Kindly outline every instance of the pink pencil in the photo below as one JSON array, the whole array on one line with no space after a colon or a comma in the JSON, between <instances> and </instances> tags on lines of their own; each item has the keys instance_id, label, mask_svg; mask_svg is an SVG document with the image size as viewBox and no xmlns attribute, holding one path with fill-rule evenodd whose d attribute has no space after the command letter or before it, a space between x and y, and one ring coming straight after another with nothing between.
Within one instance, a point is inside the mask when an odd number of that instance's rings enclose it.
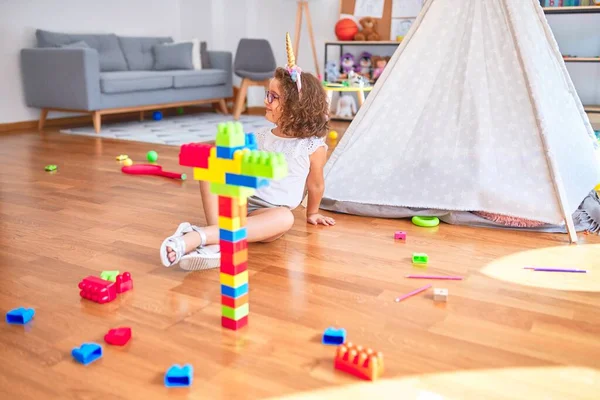
<instances>
[{"instance_id":1,"label":"pink pencil","mask_svg":"<svg viewBox=\"0 0 600 400\"><path fill-rule=\"evenodd\" d=\"M398 302L399 302L407 298L411 297L428 289L433 285L430 284L414 291L404 295L396 298L395 301Z\"/></svg>"},{"instance_id":2,"label":"pink pencil","mask_svg":"<svg viewBox=\"0 0 600 400\"><path fill-rule=\"evenodd\" d=\"M463 278L459 276L444 276L424 275L407 275L406 278L417 279L427 279L448 280L462 280Z\"/></svg>"}]
</instances>

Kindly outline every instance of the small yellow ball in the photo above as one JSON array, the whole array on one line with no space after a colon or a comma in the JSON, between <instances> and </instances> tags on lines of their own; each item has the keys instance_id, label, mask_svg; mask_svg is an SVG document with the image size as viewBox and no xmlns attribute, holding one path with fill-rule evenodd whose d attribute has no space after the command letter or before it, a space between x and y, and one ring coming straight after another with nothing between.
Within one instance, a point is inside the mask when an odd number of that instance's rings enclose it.
<instances>
[{"instance_id":1,"label":"small yellow ball","mask_svg":"<svg viewBox=\"0 0 600 400\"><path fill-rule=\"evenodd\" d=\"M125 166L129 166L133 165L133 161L129 158L123 161L123 162Z\"/></svg>"},{"instance_id":2,"label":"small yellow ball","mask_svg":"<svg viewBox=\"0 0 600 400\"><path fill-rule=\"evenodd\" d=\"M329 138L332 140L336 140L338 138L338 134L335 130L331 130L329 134Z\"/></svg>"}]
</instances>

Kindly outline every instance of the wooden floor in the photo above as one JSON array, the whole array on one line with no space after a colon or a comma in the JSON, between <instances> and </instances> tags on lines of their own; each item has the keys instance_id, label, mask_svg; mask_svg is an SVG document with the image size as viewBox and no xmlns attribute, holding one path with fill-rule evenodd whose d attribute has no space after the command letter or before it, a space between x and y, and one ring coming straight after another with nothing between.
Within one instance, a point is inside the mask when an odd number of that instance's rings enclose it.
<instances>
[{"instance_id":1,"label":"wooden floor","mask_svg":"<svg viewBox=\"0 0 600 400\"><path fill-rule=\"evenodd\" d=\"M165 169L191 172L177 165L178 148L58 134L59 132L0 134L0 311L22 306L36 308L35 320L25 327L0 324L0 399L160 399L164 398L223 399L295 398L430 399L446 398L469 399L599 399L600 385L600 241L597 236L580 234L581 244L569 247L566 235L527 233L441 225L435 229L419 228L404 220L390 220L338 215L336 227L308 227L299 208L293 229L280 240L268 245L250 245L250 325L238 333L221 329L218 270L190 273L160 265L158 246L182 220L203 224L197 182L124 175L114 157L124 153L141 162L147 150L156 150ZM350 341L385 353L385 377L379 383L364 383L333 369L334 348L320 344L321 333L328 326L345 327ZM109 304L100 305L80 299L77 284L83 277L114 269L132 272L136 288ZM103 343L104 333L117 326L132 326L133 338L124 349L106 345L104 358L88 366L77 365L70 356L71 349L85 342ZM397 303L393 299L429 282L403 279L408 272L463 275L465 281L431 282L450 291L447 304L433 303L431 292ZM525 263L541 260L548 250L546 260L560 265L585 264L591 273L576 278L559 274L516 279ZM162 383L165 370L174 363L191 363L196 369L191 389L166 389ZM413 268L409 256L414 252L427 252L431 262L426 270ZM394 230L407 230L407 243L393 242ZM57 173L44 172L45 164L58 164Z\"/></svg>"}]
</instances>

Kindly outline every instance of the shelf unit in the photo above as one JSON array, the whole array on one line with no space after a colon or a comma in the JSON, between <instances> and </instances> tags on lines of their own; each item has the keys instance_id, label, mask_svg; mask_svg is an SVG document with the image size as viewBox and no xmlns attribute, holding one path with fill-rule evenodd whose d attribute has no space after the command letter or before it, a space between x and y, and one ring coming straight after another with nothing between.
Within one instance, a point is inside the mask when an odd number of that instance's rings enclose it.
<instances>
[{"instance_id":1,"label":"shelf unit","mask_svg":"<svg viewBox=\"0 0 600 400\"><path fill-rule=\"evenodd\" d=\"M544 13L549 15L562 14L600 14L600 5L596 5L594 6L579 6L557 7L543 7ZM600 58L596 57L564 57L564 62L587 63L600 63ZM600 113L600 105L584 105L584 110L588 113Z\"/></svg>"}]
</instances>

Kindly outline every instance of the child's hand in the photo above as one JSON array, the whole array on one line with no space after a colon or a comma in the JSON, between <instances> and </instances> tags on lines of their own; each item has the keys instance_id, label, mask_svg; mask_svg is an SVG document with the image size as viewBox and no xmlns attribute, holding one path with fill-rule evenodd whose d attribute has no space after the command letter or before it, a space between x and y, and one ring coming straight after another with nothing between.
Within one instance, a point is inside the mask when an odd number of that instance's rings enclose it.
<instances>
[{"instance_id":1,"label":"child's hand","mask_svg":"<svg viewBox=\"0 0 600 400\"><path fill-rule=\"evenodd\" d=\"M335 225L335 221L333 218L324 216L318 213L314 214L312 214L308 216L307 217L307 222L311 224L316 225L321 224L327 226L331 226Z\"/></svg>"}]
</instances>

